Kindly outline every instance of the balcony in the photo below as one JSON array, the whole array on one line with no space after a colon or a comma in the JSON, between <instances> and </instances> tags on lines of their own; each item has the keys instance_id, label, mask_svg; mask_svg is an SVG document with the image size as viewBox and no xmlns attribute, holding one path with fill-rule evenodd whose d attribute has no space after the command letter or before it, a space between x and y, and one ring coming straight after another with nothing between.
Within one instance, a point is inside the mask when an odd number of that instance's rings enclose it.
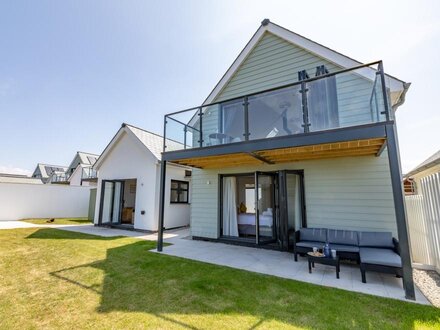
<instances>
[{"instance_id":1,"label":"balcony","mask_svg":"<svg viewBox=\"0 0 440 330\"><path fill-rule=\"evenodd\" d=\"M56 173L52 174L51 179L50 179L52 184L69 184L69 180L68 182L69 177L67 173L61 172L60 173Z\"/></svg>"},{"instance_id":2,"label":"balcony","mask_svg":"<svg viewBox=\"0 0 440 330\"><path fill-rule=\"evenodd\" d=\"M383 125L392 121L392 113L389 98L389 91L381 61L331 73L327 73L323 66L316 77L310 78L303 72L301 81L284 86L193 108L165 115L164 144L163 159L184 165L205 168L240 165L269 164L307 159L378 154L384 149L386 138Z\"/></svg>"},{"instance_id":3,"label":"balcony","mask_svg":"<svg viewBox=\"0 0 440 330\"><path fill-rule=\"evenodd\" d=\"M86 167L82 168L82 181L96 181L97 179L97 171L95 170L91 167Z\"/></svg>"}]
</instances>

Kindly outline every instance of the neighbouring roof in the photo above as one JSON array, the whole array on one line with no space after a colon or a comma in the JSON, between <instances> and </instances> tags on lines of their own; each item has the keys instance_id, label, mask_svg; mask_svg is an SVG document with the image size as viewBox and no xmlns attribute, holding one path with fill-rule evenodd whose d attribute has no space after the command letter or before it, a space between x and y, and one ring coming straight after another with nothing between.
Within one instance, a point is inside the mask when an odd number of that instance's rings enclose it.
<instances>
[{"instance_id":1,"label":"neighbouring roof","mask_svg":"<svg viewBox=\"0 0 440 330\"><path fill-rule=\"evenodd\" d=\"M403 176L406 178L410 177L416 174L435 166L440 164L440 150L438 151L423 162L405 175Z\"/></svg>"},{"instance_id":2,"label":"neighbouring roof","mask_svg":"<svg viewBox=\"0 0 440 330\"><path fill-rule=\"evenodd\" d=\"M74 169L79 165L93 166L96 161L99 157L99 155L85 152L78 151L69 166L69 169Z\"/></svg>"},{"instance_id":3,"label":"neighbouring roof","mask_svg":"<svg viewBox=\"0 0 440 330\"><path fill-rule=\"evenodd\" d=\"M99 168L106 156L118 141L123 132L134 138L144 146L157 160L161 160L161 154L163 150L163 136L150 132L129 124L123 123L121 127L113 138L104 150L103 152L96 162L94 167L95 169ZM167 139L167 150L171 151L174 150L178 150L183 148L183 144L169 139Z\"/></svg>"},{"instance_id":4,"label":"neighbouring roof","mask_svg":"<svg viewBox=\"0 0 440 330\"><path fill-rule=\"evenodd\" d=\"M83 152L78 151L77 153L79 157L81 160L81 164L84 165L93 165L99 157L99 155L97 154L95 154Z\"/></svg>"},{"instance_id":5,"label":"neighbouring roof","mask_svg":"<svg viewBox=\"0 0 440 330\"><path fill-rule=\"evenodd\" d=\"M32 176L33 176L36 174L37 170L39 170L42 178L48 178L55 172L63 172L67 171L68 167L66 166L52 165L48 164L38 163L36 168Z\"/></svg>"},{"instance_id":6,"label":"neighbouring roof","mask_svg":"<svg viewBox=\"0 0 440 330\"><path fill-rule=\"evenodd\" d=\"M0 173L0 183L19 183L38 184L42 184L44 183L40 179L31 177L24 175L12 174L4 173Z\"/></svg>"},{"instance_id":7,"label":"neighbouring roof","mask_svg":"<svg viewBox=\"0 0 440 330\"><path fill-rule=\"evenodd\" d=\"M211 104L227 85L242 64L264 35L269 32L312 53L325 59L343 68L349 68L358 66L364 63L353 59L289 30L282 27L269 21L269 19L265 19L245 47L220 80L206 99L203 104ZM386 74L386 83L392 94L392 105L396 108L404 103L405 96L410 84L392 76Z\"/></svg>"}]
</instances>

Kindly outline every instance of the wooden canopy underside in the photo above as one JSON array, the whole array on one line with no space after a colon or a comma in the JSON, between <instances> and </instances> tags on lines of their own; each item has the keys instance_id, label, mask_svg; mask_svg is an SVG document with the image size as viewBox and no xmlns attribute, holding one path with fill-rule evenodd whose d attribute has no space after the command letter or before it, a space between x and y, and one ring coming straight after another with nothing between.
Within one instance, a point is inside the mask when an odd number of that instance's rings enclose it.
<instances>
[{"instance_id":1,"label":"wooden canopy underside","mask_svg":"<svg viewBox=\"0 0 440 330\"><path fill-rule=\"evenodd\" d=\"M386 141L385 138L374 138L376 139L357 140L353 141L333 143L313 145L309 146L293 147L278 149L261 150L250 153L237 153L211 156L207 157L198 157L173 160L173 163L204 169L267 164L275 164L307 160L322 159L341 157L376 155L380 152Z\"/></svg>"}]
</instances>

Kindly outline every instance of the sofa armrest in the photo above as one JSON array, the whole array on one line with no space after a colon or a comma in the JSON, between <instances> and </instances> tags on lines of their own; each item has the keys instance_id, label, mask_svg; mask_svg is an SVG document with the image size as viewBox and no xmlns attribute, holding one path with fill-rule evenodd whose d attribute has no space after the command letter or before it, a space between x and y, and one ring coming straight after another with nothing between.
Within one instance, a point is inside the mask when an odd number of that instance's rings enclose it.
<instances>
[{"instance_id":1,"label":"sofa armrest","mask_svg":"<svg viewBox=\"0 0 440 330\"><path fill-rule=\"evenodd\" d=\"M400 255L400 247L398 239L397 239L393 237L393 239L394 249L393 247L394 252Z\"/></svg>"},{"instance_id":2,"label":"sofa armrest","mask_svg":"<svg viewBox=\"0 0 440 330\"><path fill-rule=\"evenodd\" d=\"M296 232L295 230L294 237L294 241L295 239L294 243L301 241L300 240L300 232L298 229Z\"/></svg>"},{"instance_id":3,"label":"sofa armrest","mask_svg":"<svg viewBox=\"0 0 440 330\"><path fill-rule=\"evenodd\" d=\"M293 248L295 251L296 247L296 243L300 241L300 232L293 229L289 229L288 232L288 243L290 247L290 236L293 232Z\"/></svg>"}]
</instances>

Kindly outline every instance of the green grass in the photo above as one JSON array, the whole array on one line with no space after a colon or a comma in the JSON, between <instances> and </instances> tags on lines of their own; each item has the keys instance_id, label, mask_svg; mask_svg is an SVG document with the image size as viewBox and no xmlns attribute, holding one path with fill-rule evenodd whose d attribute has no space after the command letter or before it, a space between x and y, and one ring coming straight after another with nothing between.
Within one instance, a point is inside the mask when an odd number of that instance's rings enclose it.
<instances>
[{"instance_id":1,"label":"green grass","mask_svg":"<svg viewBox=\"0 0 440 330\"><path fill-rule=\"evenodd\" d=\"M40 218L38 219L23 219L22 221L35 224L42 225L51 225L55 224L66 225L70 225L87 224L92 222L87 218L54 218L54 222L48 222L49 219L52 219L50 218Z\"/></svg>"},{"instance_id":2,"label":"green grass","mask_svg":"<svg viewBox=\"0 0 440 330\"><path fill-rule=\"evenodd\" d=\"M285 328L348 329L440 329L440 310L431 307L288 280L149 252L156 243L126 237L105 238L48 228L0 230L0 329L139 329L150 328L171 329L175 328L192 329L281 329Z\"/></svg>"}]
</instances>

